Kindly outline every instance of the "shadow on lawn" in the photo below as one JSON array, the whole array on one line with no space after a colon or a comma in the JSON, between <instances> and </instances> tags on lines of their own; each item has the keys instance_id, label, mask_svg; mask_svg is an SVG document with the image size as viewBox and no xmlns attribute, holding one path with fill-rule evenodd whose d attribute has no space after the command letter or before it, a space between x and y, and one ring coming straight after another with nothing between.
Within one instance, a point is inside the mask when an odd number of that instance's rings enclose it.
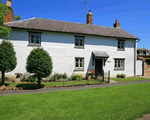
<instances>
[{"instance_id":1,"label":"shadow on lawn","mask_svg":"<svg viewBox=\"0 0 150 120\"><path fill-rule=\"evenodd\" d=\"M43 88L45 85L41 84L40 87L38 84L32 83L28 83L24 84L19 84L15 87L20 87L26 90L31 90Z\"/></svg>"}]
</instances>

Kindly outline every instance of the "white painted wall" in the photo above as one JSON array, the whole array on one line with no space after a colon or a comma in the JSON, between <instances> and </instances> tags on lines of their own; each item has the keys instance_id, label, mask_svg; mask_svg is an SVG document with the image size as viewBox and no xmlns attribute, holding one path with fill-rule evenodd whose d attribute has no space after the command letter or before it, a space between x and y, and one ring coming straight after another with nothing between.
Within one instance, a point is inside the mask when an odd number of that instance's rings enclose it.
<instances>
[{"instance_id":1,"label":"white painted wall","mask_svg":"<svg viewBox=\"0 0 150 120\"><path fill-rule=\"evenodd\" d=\"M74 48L74 34L61 33L47 32L43 32L41 35L41 47L48 51L48 52L52 58L53 64L53 75L55 72L60 73L67 73L68 76L70 76L74 73L82 73L85 75L87 71L96 69L95 68L95 66L92 66L92 51L106 51L109 56L110 56L107 61L105 67L104 65L104 70L106 71L110 70L111 74L111 77L115 77L118 73L123 73L127 75L128 76L133 76L134 74L134 41L132 40L126 40L125 45L125 51L117 51L117 39L113 38L104 37L96 36L92 36L86 35L85 38L85 49L80 49ZM23 73L27 70L25 70L26 62L27 57L32 49L37 47L34 47L28 46L28 34L27 30L15 29L14 28L7 39L10 40L13 44L16 52L17 60L17 66L15 70L9 73L12 74L19 72ZM114 70L114 58L125 58L125 70L123 71L118 71ZM75 67L75 57L84 57L84 71L74 71Z\"/></svg>"},{"instance_id":2,"label":"white painted wall","mask_svg":"<svg viewBox=\"0 0 150 120\"><path fill-rule=\"evenodd\" d=\"M137 60L136 63L136 75L142 75L142 61L141 60Z\"/></svg>"}]
</instances>

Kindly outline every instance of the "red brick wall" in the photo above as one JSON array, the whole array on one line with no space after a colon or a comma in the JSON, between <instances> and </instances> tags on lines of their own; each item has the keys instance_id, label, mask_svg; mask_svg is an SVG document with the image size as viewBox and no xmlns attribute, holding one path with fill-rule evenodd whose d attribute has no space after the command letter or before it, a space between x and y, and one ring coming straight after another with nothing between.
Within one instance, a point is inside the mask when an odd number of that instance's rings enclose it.
<instances>
[{"instance_id":1,"label":"red brick wall","mask_svg":"<svg viewBox=\"0 0 150 120\"><path fill-rule=\"evenodd\" d=\"M144 62L148 59L150 59L150 58L143 58L144 64L144 77L150 77L150 65L148 64L146 63L148 62Z\"/></svg>"}]
</instances>

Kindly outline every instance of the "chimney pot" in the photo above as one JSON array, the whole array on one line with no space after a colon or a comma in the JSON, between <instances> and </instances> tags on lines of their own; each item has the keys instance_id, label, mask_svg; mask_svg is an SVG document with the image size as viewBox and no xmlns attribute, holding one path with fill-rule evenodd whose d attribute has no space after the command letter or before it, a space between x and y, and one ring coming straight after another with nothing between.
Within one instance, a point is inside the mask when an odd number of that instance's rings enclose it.
<instances>
[{"instance_id":1,"label":"chimney pot","mask_svg":"<svg viewBox=\"0 0 150 120\"><path fill-rule=\"evenodd\" d=\"M93 13L92 15L91 10L89 10L89 13L87 15L87 22L85 23L89 24L92 24L93 20Z\"/></svg>"},{"instance_id":2,"label":"chimney pot","mask_svg":"<svg viewBox=\"0 0 150 120\"><path fill-rule=\"evenodd\" d=\"M114 23L114 27L116 28L120 28L120 24L117 18L115 25Z\"/></svg>"}]
</instances>

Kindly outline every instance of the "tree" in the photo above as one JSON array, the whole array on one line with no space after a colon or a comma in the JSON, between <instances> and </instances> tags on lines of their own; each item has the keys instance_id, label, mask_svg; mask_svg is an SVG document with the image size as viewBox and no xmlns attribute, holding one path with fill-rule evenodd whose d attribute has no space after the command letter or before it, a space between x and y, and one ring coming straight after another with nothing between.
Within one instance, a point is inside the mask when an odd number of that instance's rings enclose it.
<instances>
[{"instance_id":1,"label":"tree","mask_svg":"<svg viewBox=\"0 0 150 120\"><path fill-rule=\"evenodd\" d=\"M32 73L36 76L37 76L38 80L38 85L42 84L41 83L41 78L46 77L48 77L52 72L52 62L51 58L47 52L48 51L46 51L42 48L35 48L37 49L33 49L30 53L27 59L26 68L27 72Z\"/></svg>"},{"instance_id":2,"label":"tree","mask_svg":"<svg viewBox=\"0 0 150 120\"><path fill-rule=\"evenodd\" d=\"M13 16L13 21L17 21L21 19L21 16L19 15L15 16Z\"/></svg>"},{"instance_id":3,"label":"tree","mask_svg":"<svg viewBox=\"0 0 150 120\"><path fill-rule=\"evenodd\" d=\"M0 38L7 36L8 36L11 30L12 29L8 27L3 24L7 15L9 14L8 8L7 7L4 3L0 2ZM0 0L0 1L1 1L2 0Z\"/></svg>"},{"instance_id":4,"label":"tree","mask_svg":"<svg viewBox=\"0 0 150 120\"><path fill-rule=\"evenodd\" d=\"M9 41L3 40L0 44L0 69L2 76L2 85L4 84L5 76L5 72L9 72L15 69L15 68L17 64L17 59L15 55L16 55L16 52L14 51L13 44Z\"/></svg>"}]
</instances>

